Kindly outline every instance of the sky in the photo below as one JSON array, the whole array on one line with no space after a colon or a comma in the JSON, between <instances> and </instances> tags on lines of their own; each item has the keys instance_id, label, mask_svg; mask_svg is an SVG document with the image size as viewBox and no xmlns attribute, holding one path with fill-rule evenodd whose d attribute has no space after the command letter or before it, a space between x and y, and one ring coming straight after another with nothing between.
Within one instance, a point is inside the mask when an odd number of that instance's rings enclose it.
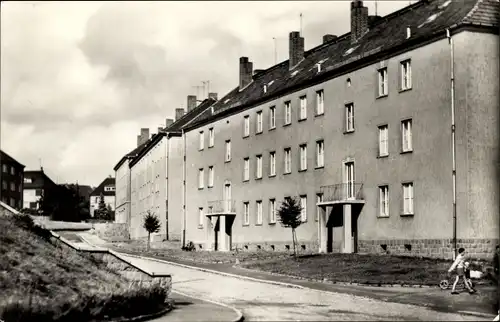
<instances>
[{"instance_id":1,"label":"sky","mask_svg":"<svg viewBox=\"0 0 500 322\"><path fill-rule=\"evenodd\" d=\"M10 1L1 3L1 63L0 148L26 166L25 170L37 170L42 166L49 177L58 183L78 183L96 186L106 177L114 174L113 168L123 155L136 147L140 127L149 127L151 134L157 132L157 128L165 125L165 118L174 118L175 108L186 107L186 96L192 94L203 100L209 91L218 93L219 99L238 85L239 57L246 56L254 63L254 69L266 69L275 64L273 38L276 38L277 63L288 59L288 33L300 29L300 13L302 13L302 29L306 50L320 45L324 34L342 35L350 30L350 1L257 1L235 2L230 1L116 2L51 2ZM377 1L377 13L383 16L408 5L410 0ZM372 16L375 12L375 1L364 1ZM203 88L203 82L208 80L210 85Z\"/></svg>"}]
</instances>

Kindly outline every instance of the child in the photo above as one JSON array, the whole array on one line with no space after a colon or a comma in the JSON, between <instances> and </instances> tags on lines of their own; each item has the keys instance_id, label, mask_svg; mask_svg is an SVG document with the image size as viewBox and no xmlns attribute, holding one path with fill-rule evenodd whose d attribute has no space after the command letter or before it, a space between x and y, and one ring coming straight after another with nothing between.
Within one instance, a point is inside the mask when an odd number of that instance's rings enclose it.
<instances>
[{"instance_id":1,"label":"child","mask_svg":"<svg viewBox=\"0 0 500 322\"><path fill-rule=\"evenodd\" d=\"M452 294L457 294L459 293L455 290L457 284L460 279L461 278L462 278L465 286L468 290L470 294L476 293L475 292L469 284L464 272L465 264L464 266L465 258L465 250L464 248L460 248L458 252L459 253L454 262L448 271L449 276L450 275L452 271L456 269L457 273L452 289Z\"/></svg>"}]
</instances>

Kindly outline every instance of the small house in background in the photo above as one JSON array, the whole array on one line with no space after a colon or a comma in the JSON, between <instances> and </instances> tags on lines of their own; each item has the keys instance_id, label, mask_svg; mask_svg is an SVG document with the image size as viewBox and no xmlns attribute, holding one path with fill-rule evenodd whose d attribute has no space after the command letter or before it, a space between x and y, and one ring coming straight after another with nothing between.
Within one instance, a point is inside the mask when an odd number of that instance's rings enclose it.
<instances>
[{"instance_id":1,"label":"small house in background","mask_svg":"<svg viewBox=\"0 0 500 322\"><path fill-rule=\"evenodd\" d=\"M3 151L0 150L0 162L1 166L0 177L1 184L0 193L0 200L11 207L17 209L21 209L23 206L23 178L25 166L20 163Z\"/></svg>"},{"instance_id":2,"label":"small house in background","mask_svg":"<svg viewBox=\"0 0 500 322\"><path fill-rule=\"evenodd\" d=\"M95 211L99 208L99 204L102 194L106 208L110 207L113 212L115 209L115 178L109 177L101 182L98 187L94 189L90 195L90 216L95 218Z\"/></svg>"},{"instance_id":3,"label":"small house in background","mask_svg":"<svg viewBox=\"0 0 500 322\"><path fill-rule=\"evenodd\" d=\"M23 188L23 208L27 209L36 210L40 209L40 199L42 196L51 203L57 198L58 186L51 178L49 178L42 168L40 170L24 171Z\"/></svg>"}]
</instances>

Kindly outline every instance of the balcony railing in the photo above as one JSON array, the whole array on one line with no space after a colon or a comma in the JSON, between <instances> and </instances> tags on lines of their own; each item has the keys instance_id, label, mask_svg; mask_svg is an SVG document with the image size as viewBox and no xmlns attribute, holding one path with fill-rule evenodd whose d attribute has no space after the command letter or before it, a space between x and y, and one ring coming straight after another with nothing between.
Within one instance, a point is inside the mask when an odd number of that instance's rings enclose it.
<instances>
[{"instance_id":1,"label":"balcony railing","mask_svg":"<svg viewBox=\"0 0 500 322\"><path fill-rule=\"evenodd\" d=\"M236 213L235 200L227 199L229 200L221 200L209 201L208 204L208 209L207 214L232 214Z\"/></svg>"},{"instance_id":2,"label":"balcony railing","mask_svg":"<svg viewBox=\"0 0 500 322\"><path fill-rule=\"evenodd\" d=\"M340 183L342 184L337 184L319 187L322 194L322 202L336 202L352 200L364 200L363 191L363 183Z\"/></svg>"}]
</instances>

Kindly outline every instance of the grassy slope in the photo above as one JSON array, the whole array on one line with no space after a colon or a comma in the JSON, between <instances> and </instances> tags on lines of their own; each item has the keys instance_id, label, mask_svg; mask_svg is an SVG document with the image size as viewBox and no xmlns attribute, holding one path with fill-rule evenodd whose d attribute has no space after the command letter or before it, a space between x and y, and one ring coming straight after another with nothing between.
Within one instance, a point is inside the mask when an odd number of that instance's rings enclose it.
<instances>
[{"instance_id":1,"label":"grassy slope","mask_svg":"<svg viewBox=\"0 0 500 322\"><path fill-rule=\"evenodd\" d=\"M105 269L105 265L101 262L92 260L72 250L66 250L56 247L49 242L20 227L11 217L0 216L0 316L9 303L23 303L22 307L29 307L34 305L39 308L44 307L50 307L54 313L58 311L54 308L61 307L59 311L62 312L70 310L73 303L77 306L82 305L82 299L97 295L98 301L90 301L98 305L105 303L110 294L119 294L121 301L130 296L130 283L118 274ZM93 308L91 315L99 315L99 309Z\"/></svg>"}]
</instances>

